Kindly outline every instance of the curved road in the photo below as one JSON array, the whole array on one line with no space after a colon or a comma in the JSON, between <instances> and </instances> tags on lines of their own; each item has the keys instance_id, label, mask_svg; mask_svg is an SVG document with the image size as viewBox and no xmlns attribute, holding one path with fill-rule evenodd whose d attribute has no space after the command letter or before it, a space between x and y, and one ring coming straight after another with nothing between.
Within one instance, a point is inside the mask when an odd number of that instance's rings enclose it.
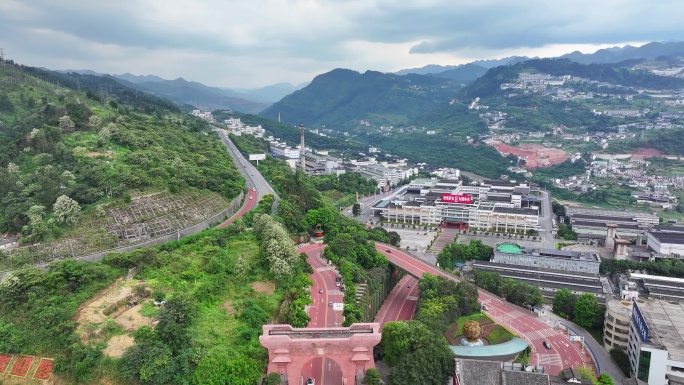
<instances>
[{"instance_id":1,"label":"curved road","mask_svg":"<svg viewBox=\"0 0 684 385\"><path fill-rule=\"evenodd\" d=\"M525 340L530 344L532 351L529 363L542 365L546 367L547 373L555 375L563 369L584 364L583 356L579 353L574 345L570 343L566 336L528 313L494 295L478 290L480 301L486 304L488 315L498 323L502 324ZM436 268L393 248L384 245L376 244L376 249L384 255L393 264L416 276L422 277L424 273L443 276L454 281L458 280ZM546 349L543 345L544 340L550 343L552 349Z\"/></svg>"}]
</instances>

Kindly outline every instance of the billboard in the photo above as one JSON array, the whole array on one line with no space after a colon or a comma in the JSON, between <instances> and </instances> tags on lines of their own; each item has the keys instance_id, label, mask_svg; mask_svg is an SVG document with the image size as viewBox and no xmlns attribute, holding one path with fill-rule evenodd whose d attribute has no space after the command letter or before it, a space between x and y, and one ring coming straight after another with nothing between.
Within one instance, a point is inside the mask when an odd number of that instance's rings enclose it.
<instances>
[{"instance_id":1,"label":"billboard","mask_svg":"<svg viewBox=\"0 0 684 385\"><path fill-rule=\"evenodd\" d=\"M249 154L249 159L250 161L254 161L265 160L266 156L266 154L262 154L264 153L260 154Z\"/></svg>"},{"instance_id":2,"label":"billboard","mask_svg":"<svg viewBox=\"0 0 684 385\"><path fill-rule=\"evenodd\" d=\"M632 322L635 326L640 338L644 342L648 341L648 336L649 330L647 325L636 302L634 302L633 305L632 318Z\"/></svg>"},{"instance_id":3,"label":"billboard","mask_svg":"<svg viewBox=\"0 0 684 385\"><path fill-rule=\"evenodd\" d=\"M472 204L472 196L468 195L445 194L444 194L442 194L441 200L445 203L451 203L468 204Z\"/></svg>"}]
</instances>

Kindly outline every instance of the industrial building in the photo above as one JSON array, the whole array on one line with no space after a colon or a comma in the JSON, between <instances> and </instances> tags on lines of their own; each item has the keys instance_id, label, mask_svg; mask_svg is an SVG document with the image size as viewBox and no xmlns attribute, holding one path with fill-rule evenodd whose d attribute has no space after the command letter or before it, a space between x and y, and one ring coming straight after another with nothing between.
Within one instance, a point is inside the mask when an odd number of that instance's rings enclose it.
<instances>
[{"instance_id":1,"label":"industrial building","mask_svg":"<svg viewBox=\"0 0 684 385\"><path fill-rule=\"evenodd\" d=\"M539 287L545 297L553 297L556 291L562 288L567 288L576 294L589 293L595 294L599 302L605 302L607 294L598 273L600 262L600 257L592 253L583 253L561 250L529 248L521 248L516 245L504 243L497 246L494 253L494 257L489 261L473 261L473 269L496 272L505 278L509 278Z\"/></svg>"}]
</instances>

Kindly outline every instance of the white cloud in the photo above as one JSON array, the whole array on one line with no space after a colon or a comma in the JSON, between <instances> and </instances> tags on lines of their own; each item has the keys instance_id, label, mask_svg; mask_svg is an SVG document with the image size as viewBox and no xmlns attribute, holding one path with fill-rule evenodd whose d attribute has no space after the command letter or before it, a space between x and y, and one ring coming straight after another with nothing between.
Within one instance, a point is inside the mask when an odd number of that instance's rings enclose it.
<instances>
[{"instance_id":1,"label":"white cloud","mask_svg":"<svg viewBox=\"0 0 684 385\"><path fill-rule=\"evenodd\" d=\"M585 52L628 42L684 40L677 9L681 9L680 0L607 0L601 1L577 0L570 2L531 0L520 2L501 0L209 0L191 2L176 0L119 0L114 2L67 0L1 0L0 5L0 45L11 59L30 65L59 69L91 69L99 72L153 74L168 78L182 77L217 86L242 87L259 86L283 81L299 83L337 67L365 70L391 71L430 64L460 64L474 60L519 55L549 57L577 50Z\"/></svg>"}]
</instances>

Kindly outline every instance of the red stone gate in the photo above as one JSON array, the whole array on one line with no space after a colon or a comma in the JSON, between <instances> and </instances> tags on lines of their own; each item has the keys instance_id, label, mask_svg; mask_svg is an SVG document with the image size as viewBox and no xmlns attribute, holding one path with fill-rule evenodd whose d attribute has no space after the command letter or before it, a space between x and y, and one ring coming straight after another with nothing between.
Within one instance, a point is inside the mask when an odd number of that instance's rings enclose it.
<instances>
[{"instance_id":1,"label":"red stone gate","mask_svg":"<svg viewBox=\"0 0 684 385\"><path fill-rule=\"evenodd\" d=\"M358 373L363 373L370 368L375 368L373 357L373 347L379 343L381 339L380 326L377 322L365 324L354 324L349 327L325 328L294 328L289 325L263 325L263 334L259 338L261 345L268 349L269 355L268 372L284 373L287 377L289 385L298 385L302 371L306 363L317 357L330 358L340 365L342 372L342 383L351 385L356 383L356 377Z\"/></svg>"}]
</instances>

